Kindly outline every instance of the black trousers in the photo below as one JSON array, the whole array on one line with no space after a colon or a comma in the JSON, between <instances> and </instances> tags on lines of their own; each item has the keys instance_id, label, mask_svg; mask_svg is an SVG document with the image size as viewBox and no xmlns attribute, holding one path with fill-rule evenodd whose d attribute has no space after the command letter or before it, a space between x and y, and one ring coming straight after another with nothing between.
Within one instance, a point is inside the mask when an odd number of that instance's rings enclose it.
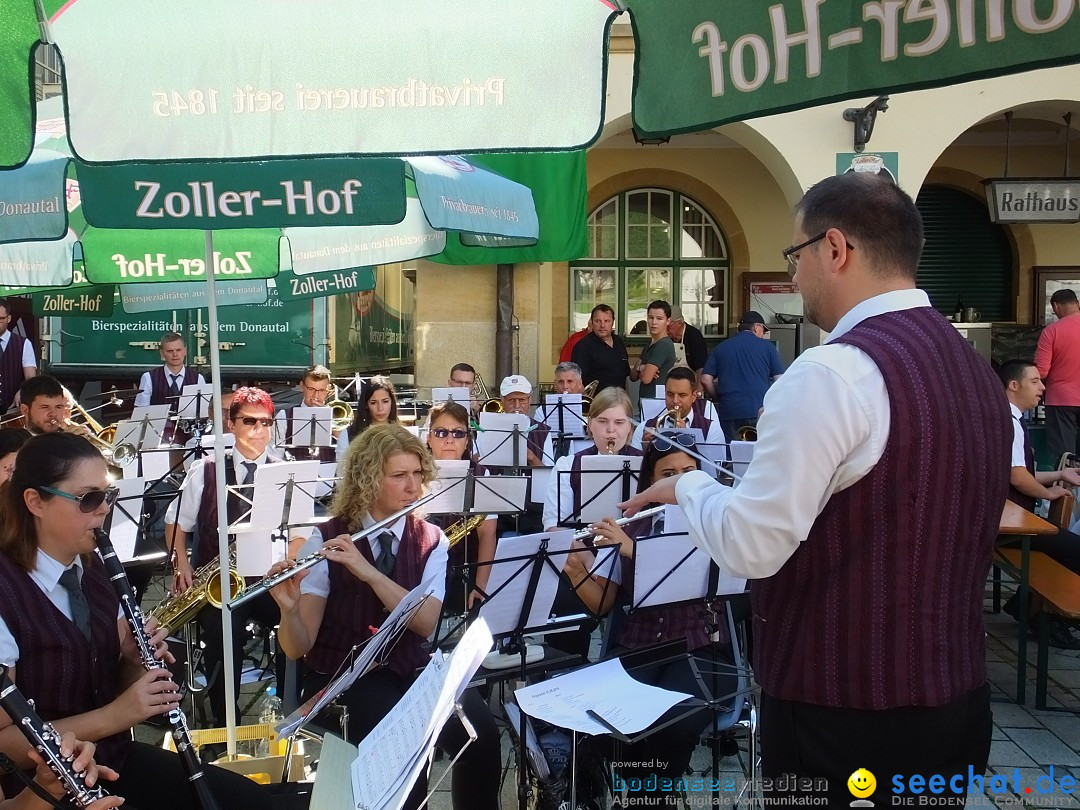
<instances>
[{"instance_id":1,"label":"black trousers","mask_svg":"<svg viewBox=\"0 0 1080 810\"><path fill-rule=\"evenodd\" d=\"M1080 407L1072 406L1045 406L1047 451L1054 456L1055 462L1065 452L1080 454L1078 447L1078 420L1080 420Z\"/></svg>"},{"instance_id":2,"label":"black trousers","mask_svg":"<svg viewBox=\"0 0 1080 810\"><path fill-rule=\"evenodd\" d=\"M465 715L476 732L478 738L468 746L452 769L451 778L452 799L455 810L497 810L499 806L499 783L501 768L501 749L498 731L486 703L474 687L464 691L461 702ZM396 704L408 689L412 682L385 667L365 674L337 700L348 709L348 742L357 745ZM468 740L468 734L456 715L452 715L438 738L438 747L449 757L454 758ZM320 673L311 673L305 680L302 691L302 700L306 700L329 682L330 678ZM427 792L426 773L422 773L404 806L405 810L416 810ZM328 722L323 727L334 728L336 724Z\"/></svg>"},{"instance_id":3,"label":"black trousers","mask_svg":"<svg viewBox=\"0 0 1080 810\"><path fill-rule=\"evenodd\" d=\"M191 810L197 808L187 775L177 754L144 743L132 742L118 781L102 783L110 793L126 797L125 807L159 810ZM272 808L270 794L262 787L243 776L212 766L203 766L207 786L220 808Z\"/></svg>"},{"instance_id":4,"label":"black trousers","mask_svg":"<svg viewBox=\"0 0 1080 810\"><path fill-rule=\"evenodd\" d=\"M1060 564L1070 569L1073 573L1080 574L1080 536L1065 529L1060 529L1056 535L1035 535L1030 538L1030 550L1042 552ZM1021 542L1005 544L1010 547L1021 548Z\"/></svg>"},{"instance_id":5,"label":"black trousers","mask_svg":"<svg viewBox=\"0 0 1080 810\"><path fill-rule=\"evenodd\" d=\"M216 726L224 725L226 716L222 626L220 610L208 605L196 616L202 631L202 639L205 646L204 655L204 665L208 681L209 697L212 720ZM269 628L276 627L280 621L280 610L269 593L265 593L232 611L232 629L235 695L239 695L246 626L252 619ZM284 681L284 656L279 654L275 662L275 673L279 694ZM240 715L238 710L237 717L239 722Z\"/></svg>"},{"instance_id":6,"label":"black trousers","mask_svg":"<svg viewBox=\"0 0 1080 810\"><path fill-rule=\"evenodd\" d=\"M985 773L990 749L992 728L989 685L984 685L942 707L908 707L877 711L826 707L774 698L763 692L761 707L761 750L763 778L773 782L773 789L766 791L770 797L821 795L821 792L800 792L792 776L814 780L827 791L831 807L847 807L854 798L847 785L848 778L861 767L874 774L877 784L875 793L868 797L878 807L888 806L895 795L919 798L908 790L910 776L921 775L924 799L931 776L942 775L945 784L941 799L954 798L953 806L963 805L969 779L969 768L977 777ZM950 786L958 775L959 794L952 793ZM894 780L899 779L903 789L895 792Z\"/></svg>"}]
</instances>

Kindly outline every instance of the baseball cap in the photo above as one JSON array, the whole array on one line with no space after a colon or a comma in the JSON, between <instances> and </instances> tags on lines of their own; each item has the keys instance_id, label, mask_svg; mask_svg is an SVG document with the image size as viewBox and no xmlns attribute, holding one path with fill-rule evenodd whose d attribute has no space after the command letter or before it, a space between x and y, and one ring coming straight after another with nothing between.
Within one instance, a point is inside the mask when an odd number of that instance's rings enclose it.
<instances>
[{"instance_id":1,"label":"baseball cap","mask_svg":"<svg viewBox=\"0 0 1080 810\"><path fill-rule=\"evenodd\" d=\"M741 316L739 325L746 325L759 324L765 327L765 331L769 331L766 325L763 317L759 312L751 310L752 311L747 311Z\"/></svg>"},{"instance_id":2,"label":"baseball cap","mask_svg":"<svg viewBox=\"0 0 1080 810\"><path fill-rule=\"evenodd\" d=\"M532 389L532 384L523 375L512 375L503 379L500 386L500 392L501 396L506 396L512 393L522 393L530 396Z\"/></svg>"}]
</instances>

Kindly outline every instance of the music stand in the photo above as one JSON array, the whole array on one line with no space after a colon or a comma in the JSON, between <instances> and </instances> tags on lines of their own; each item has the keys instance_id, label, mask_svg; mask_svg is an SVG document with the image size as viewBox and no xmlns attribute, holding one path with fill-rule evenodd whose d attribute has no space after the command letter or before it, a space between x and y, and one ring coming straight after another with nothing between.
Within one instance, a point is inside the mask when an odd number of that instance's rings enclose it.
<instances>
[{"instance_id":1,"label":"music stand","mask_svg":"<svg viewBox=\"0 0 1080 810\"><path fill-rule=\"evenodd\" d=\"M477 615L485 620L492 634L508 652L519 654L519 678L526 679L528 665L526 635L578 628L587 617L581 615L551 619L550 614L556 595L567 555L572 552L573 533L567 530L502 538L496 548L496 556L491 562L477 564L491 566L491 573ZM519 760L518 777L519 807L524 810L528 802L529 787L525 764L527 760L525 718L522 712L522 726L519 730ZM610 555L610 565L618 564L617 555ZM605 580L610 585L610 569Z\"/></svg>"},{"instance_id":2,"label":"music stand","mask_svg":"<svg viewBox=\"0 0 1080 810\"><path fill-rule=\"evenodd\" d=\"M528 449L526 435L532 430L529 417L524 414L490 413L481 413L478 438L479 462L485 466L518 469L526 465Z\"/></svg>"},{"instance_id":3,"label":"music stand","mask_svg":"<svg viewBox=\"0 0 1080 810\"><path fill-rule=\"evenodd\" d=\"M545 402L542 406L539 421L549 426L551 433L553 456L552 463L562 457L569 454L570 439L586 437L586 421L583 414L583 394L545 394Z\"/></svg>"},{"instance_id":4,"label":"music stand","mask_svg":"<svg viewBox=\"0 0 1080 810\"><path fill-rule=\"evenodd\" d=\"M559 470L558 492L556 514L558 526L578 527L601 521L606 517L619 514L618 504L628 500L635 491L642 460L642 456L608 455L582 456L580 460L580 512L574 512L572 498L568 510L563 509L563 492L572 492L568 477L574 475L574 470Z\"/></svg>"},{"instance_id":5,"label":"music stand","mask_svg":"<svg viewBox=\"0 0 1080 810\"><path fill-rule=\"evenodd\" d=\"M332 409L328 407L312 407L300 405L293 408L292 417L292 433L286 437L285 447L304 447L314 450L318 448L331 446L333 442L332 435Z\"/></svg>"}]
</instances>

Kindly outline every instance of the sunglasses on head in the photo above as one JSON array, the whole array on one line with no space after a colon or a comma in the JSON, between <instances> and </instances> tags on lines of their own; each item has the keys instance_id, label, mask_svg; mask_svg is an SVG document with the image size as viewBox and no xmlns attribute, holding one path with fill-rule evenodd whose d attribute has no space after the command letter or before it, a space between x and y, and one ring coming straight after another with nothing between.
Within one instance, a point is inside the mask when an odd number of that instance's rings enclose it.
<instances>
[{"instance_id":1,"label":"sunglasses on head","mask_svg":"<svg viewBox=\"0 0 1080 810\"><path fill-rule=\"evenodd\" d=\"M38 490L76 502L79 506L79 510L84 513L90 513L95 511L104 503L111 507L117 499L118 489L114 487L103 490L91 490L81 495L76 495L50 486L38 486Z\"/></svg>"},{"instance_id":2,"label":"sunglasses on head","mask_svg":"<svg viewBox=\"0 0 1080 810\"><path fill-rule=\"evenodd\" d=\"M469 436L468 430L459 428L450 429L444 428L437 428L430 431L437 439L444 439L451 435L455 439L463 439Z\"/></svg>"},{"instance_id":3,"label":"sunglasses on head","mask_svg":"<svg viewBox=\"0 0 1080 810\"><path fill-rule=\"evenodd\" d=\"M696 441L693 435L688 433L671 432L656 434L652 439L652 446L659 452L666 452L680 447L693 450L696 446Z\"/></svg>"},{"instance_id":4,"label":"sunglasses on head","mask_svg":"<svg viewBox=\"0 0 1080 810\"><path fill-rule=\"evenodd\" d=\"M270 428L273 423L273 419L267 418L259 418L247 416L240 417L236 420L247 427L253 427L257 424L265 428Z\"/></svg>"}]
</instances>

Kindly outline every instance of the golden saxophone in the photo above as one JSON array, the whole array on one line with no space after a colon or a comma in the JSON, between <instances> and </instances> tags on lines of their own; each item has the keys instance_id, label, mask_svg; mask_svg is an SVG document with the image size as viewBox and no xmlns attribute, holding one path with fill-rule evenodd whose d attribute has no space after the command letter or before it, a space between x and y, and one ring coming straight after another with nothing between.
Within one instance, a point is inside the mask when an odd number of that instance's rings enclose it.
<instances>
[{"instance_id":1,"label":"golden saxophone","mask_svg":"<svg viewBox=\"0 0 1080 810\"><path fill-rule=\"evenodd\" d=\"M170 631L178 630L194 618L207 604L220 609L222 602L222 578L219 557L196 569L193 574L191 587L181 594L168 596L149 614L162 626L168 627ZM236 571L236 550L234 542L230 546L230 563L228 575L231 591L230 600L244 592L245 584L244 578Z\"/></svg>"},{"instance_id":2,"label":"golden saxophone","mask_svg":"<svg viewBox=\"0 0 1080 810\"><path fill-rule=\"evenodd\" d=\"M478 514L463 517L452 524L443 531L449 542L449 547L453 547L462 541L487 518L487 514Z\"/></svg>"}]
</instances>

